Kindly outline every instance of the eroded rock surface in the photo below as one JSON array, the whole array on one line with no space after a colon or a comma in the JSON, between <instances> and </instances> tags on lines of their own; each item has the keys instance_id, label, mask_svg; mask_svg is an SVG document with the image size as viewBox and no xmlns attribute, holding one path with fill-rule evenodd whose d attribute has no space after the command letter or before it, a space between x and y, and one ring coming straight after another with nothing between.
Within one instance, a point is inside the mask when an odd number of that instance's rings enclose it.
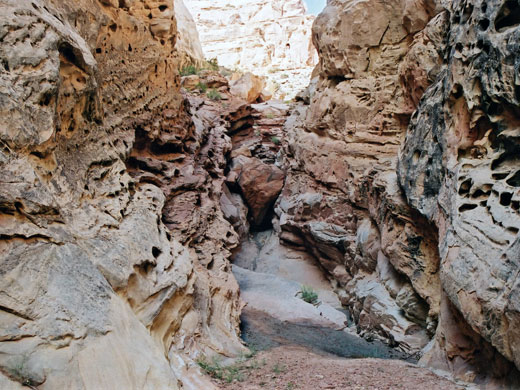
<instances>
[{"instance_id":1,"label":"eroded rock surface","mask_svg":"<svg viewBox=\"0 0 520 390\"><path fill-rule=\"evenodd\" d=\"M422 217L408 206L400 191L395 173L398 150L413 108L399 80L399 68L414 42L414 36L436 12L434 5L428 9L416 4L417 12L412 10L414 4L398 1L386 2L373 0L368 2L348 1L332 1L317 18L313 28L313 39L320 55L319 74L308 97L309 107L301 106L288 122L288 145L286 162L290 172L277 207L282 239L301 245L306 244L337 284L337 290L344 304L350 308L362 333L383 338L409 352L418 352L427 344L435 329L439 307L439 284L436 233ZM434 24L431 39L442 39L442 34L436 32ZM433 67L440 61L433 57L431 63Z\"/></svg>"},{"instance_id":2,"label":"eroded rock surface","mask_svg":"<svg viewBox=\"0 0 520 390\"><path fill-rule=\"evenodd\" d=\"M506 358L520 368L520 335L515 324L520 319L518 273L520 265L519 216L520 184L518 109L519 105L518 80L519 47L516 42L520 33L520 7L515 1L454 1L447 7L450 24L443 52L442 72L424 95L412 120L400 155L399 178L409 203L438 226L441 263L441 282L448 301L442 316L436 346L448 349L448 356L468 356L464 343L473 338L473 344L490 344ZM502 374L508 370L501 357L496 357L494 371ZM445 358L443 363L460 371L460 362ZM482 346L482 355L493 354L491 346ZM474 366L482 366L475 351ZM464 337L455 335L458 324ZM474 369L472 376L478 376L478 369Z\"/></svg>"},{"instance_id":3,"label":"eroded rock surface","mask_svg":"<svg viewBox=\"0 0 520 390\"><path fill-rule=\"evenodd\" d=\"M300 98L303 102L288 121L285 165L289 172L276 209L282 239L295 245L307 245L334 281L343 303L350 308L362 334L381 337L407 351L419 351L435 335L422 362L455 372L468 381L487 382L491 375L507 380L496 386L517 387L518 339L515 329L518 255L518 142L517 49L518 3L511 1L355 1L331 1L313 25L313 37L320 56L318 75ZM482 362L494 360L494 366Z\"/></svg>"},{"instance_id":4,"label":"eroded rock surface","mask_svg":"<svg viewBox=\"0 0 520 390\"><path fill-rule=\"evenodd\" d=\"M209 114L199 113L197 104L180 95L179 54L175 47L177 32L172 1L5 1L0 2L1 71L0 76L0 166L0 325L0 381L3 389L17 389L21 384L41 389L142 389L213 388L190 363L199 353L233 355L245 350L238 338L238 317L241 305L235 280L228 264L229 249L237 244L237 236L220 211L223 176L223 154L230 149L229 138Z\"/></svg>"},{"instance_id":5,"label":"eroded rock surface","mask_svg":"<svg viewBox=\"0 0 520 390\"><path fill-rule=\"evenodd\" d=\"M194 17L198 27L204 52L208 59L217 58L219 64L234 69L249 71L267 78L270 82L268 87L279 98L291 98L308 84L313 69L317 62L316 52L311 42L311 27L315 16L306 14L306 6L302 0L253 1L249 0L232 1L222 0L185 0L186 4Z\"/></svg>"}]
</instances>

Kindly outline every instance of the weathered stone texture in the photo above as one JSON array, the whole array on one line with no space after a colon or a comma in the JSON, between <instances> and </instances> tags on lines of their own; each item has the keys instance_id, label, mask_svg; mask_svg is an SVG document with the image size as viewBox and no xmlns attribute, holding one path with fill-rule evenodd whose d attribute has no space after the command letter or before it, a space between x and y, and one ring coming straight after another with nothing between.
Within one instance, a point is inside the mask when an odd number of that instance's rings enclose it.
<instances>
[{"instance_id":1,"label":"weathered stone texture","mask_svg":"<svg viewBox=\"0 0 520 390\"><path fill-rule=\"evenodd\" d=\"M289 139L286 160L290 172L277 207L283 238L304 241L338 285L337 290L344 304L350 308L361 332L369 337L378 336L408 352L418 352L427 344L436 327L440 294L436 232L426 220L408 206L400 191L395 172L399 147L414 108L411 94L401 82L415 73L425 74L424 80L416 80L426 87L440 62L433 41L443 38L440 28L443 13L437 16L441 21L418 34L438 11L435 5L401 1L331 1L313 25L313 40L320 56L316 85L306 99L311 105L299 109L287 125ZM421 62L415 65L407 55L413 49Z\"/></svg>"},{"instance_id":2,"label":"weathered stone texture","mask_svg":"<svg viewBox=\"0 0 520 390\"><path fill-rule=\"evenodd\" d=\"M518 273L520 265L519 239L520 169L519 158L520 152L518 120L520 98L518 88L520 7L516 1L497 1L453 1L447 7L450 24L445 43L442 47L443 62L441 70L433 85L426 91L412 120L400 156L399 179L409 203L438 226L441 263L441 282L447 298L459 313L459 322L467 322L474 332L482 337L508 359L520 367L520 336L516 324L520 318L518 303ZM448 330L440 328L440 333L449 334Z\"/></svg>"},{"instance_id":3,"label":"weathered stone texture","mask_svg":"<svg viewBox=\"0 0 520 390\"><path fill-rule=\"evenodd\" d=\"M221 161L212 161L210 149L220 156L230 143L220 129L192 124L187 105L179 91L179 55L175 47L177 31L172 1L133 1L24 1L0 1L0 117L0 238L0 382L3 388L18 388L17 382L43 389L176 389L183 383L185 388L213 388L201 379L186 357L204 353L235 354L244 349L237 337L239 308L238 286L229 269L226 248L236 246L236 234L224 239L231 228L220 213ZM179 227L172 218L171 204L193 196L199 200L183 211L188 215L202 215L209 220L190 220L189 226Z\"/></svg>"}]
</instances>

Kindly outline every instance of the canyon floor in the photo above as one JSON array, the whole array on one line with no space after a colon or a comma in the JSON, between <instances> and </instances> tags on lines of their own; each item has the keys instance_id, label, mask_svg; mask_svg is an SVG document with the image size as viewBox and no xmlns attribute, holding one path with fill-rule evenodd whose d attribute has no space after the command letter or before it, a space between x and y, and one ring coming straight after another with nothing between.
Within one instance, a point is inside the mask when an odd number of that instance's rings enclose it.
<instances>
[{"instance_id":1,"label":"canyon floor","mask_svg":"<svg viewBox=\"0 0 520 390\"><path fill-rule=\"evenodd\" d=\"M206 372L212 376L215 384L221 389L240 390L304 390L327 389L364 390L454 390L471 389L467 385L454 382L439 376L429 370L416 365L417 357L408 355L377 340L366 340L356 334L355 328L335 300L333 291L317 266L306 253L282 245L274 232L267 231L254 234L235 256L234 273L241 286L241 293L246 305L242 315L242 337L253 353L231 364L217 361L204 361L199 363ZM295 292L303 285L309 286L319 293L320 305L312 305L305 302Z\"/></svg>"},{"instance_id":2,"label":"canyon floor","mask_svg":"<svg viewBox=\"0 0 520 390\"><path fill-rule=\"evenodd\" d=\"M254 390L268 389L273 390L313 390L317 389L380 390L459 390L468 388L440 377L429 371L413 364L398 360L362 359L348 359L316 353L306 348L293 345L286 345L260 352L250 359L242 364L236 365L238 369L234 375L219 379L215 379L215 383L222 389L237 390L241 389Z\"/></svg>"}]
</instances>

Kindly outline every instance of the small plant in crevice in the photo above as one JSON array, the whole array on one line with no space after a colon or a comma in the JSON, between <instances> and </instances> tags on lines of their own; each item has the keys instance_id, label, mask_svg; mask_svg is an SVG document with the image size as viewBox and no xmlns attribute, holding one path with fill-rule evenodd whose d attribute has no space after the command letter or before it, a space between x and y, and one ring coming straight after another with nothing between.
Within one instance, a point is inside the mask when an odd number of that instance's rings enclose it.
<instances>
[{"instance_id":1,"label":"small plant in crevice","mask_svg":"<svg viewBox=\"0 0 520 390\"><path fill-rule=\"evenodd\" d=\"M208 86L204 83L200 82L196 84L195 88L199 90L202 93L206 93Z\"/></svg>"},{"instance_id":2,"label":"small plant in crevice","mask_svg":"<svg viewBox=\"0 0 520 390\"><path fill-rule=\"evenodd\" d=\"M296 296L298 296L303 300L308 303L318 306L320 303L318 299L318 295L317 293L312 287L308 286L302 285L301 289L296 294Z\"/></svg>"},{"instance_id":3,"label":"small plant in crevice","mask_svg":"<svg viewBox=\"0 0 520 390\"><path fill-rule=\"evenodd\" d=\"M266 116L266 118L270 119L274 119L274 114L272 113L268 113L264 116Z\"/></svg>"},{"instance_id":4,"label":"small plant in crevice","mask_svg":"<svg viewBox=\"0 0 520 390\"><path fill-rule=\"evenodd\" d=\"M222 98L221 94L214 88L213 88L207 92L207 97L212 100L216 101L220 101Z\"/></svg>"},{"instance_id":5,"label":"small plant in crevice","mask_svg":"<svg viewBox=\"0 0 520 390\"><path fill-rule=\"evenodd\" d=\"M218 60L217 58L213 58L209 60L208 59L207 64L209 69L214 71L218 71L220 67L219 68Z\"/></svg>"},{"instance_id":6,"label":"small plant in crevice","mask_svg":"<svg viewBox=\"0 0 520 390\"><path fill-rule=\"evenodd\" d=\"M183 67L180 71L180 75L183 76L195 75L198 74L198 69L193 65L189 65L185 67Z\"/></svg>"},{"instance_id":7,"label":"small plant in crevice","mask_svg":"<svg viewBox=\"0 0 520 390\"><path fill-rule=\"evenodd\" d=\"M277 374L279 374L285 372L287 368L285 365L281 365L278 363L276 363L273 367L272 371Z\"/></svg>"},{"instance_id":8,"label":"small plant in crevice","mask_svg":"<svg viewBox=\"0 0 520 390\"><path fill-rule=\"evenodd\" d=\"M272 139L271 140L275 145L279 145L281 141L280 140L278 137L274 136L270 138Z\"/></svg>"},{"instance_id":9,"label":"small plant in crevice","mask_svg":"<svg viewBox=\"0 0 520 390\"><path fill-rule=\"evenodd\" d=\"M245 380L246 377L251 370L260 369L260 363L255 360L247 361L252 358L257 351L253 351L242 356L235 365L224 366L219 363L218 360L214 359L210 362L205 357L197 360L197 363L204 372L213 378L230 383L237 381L241 382Z\"/></svg>"}]
</instances>

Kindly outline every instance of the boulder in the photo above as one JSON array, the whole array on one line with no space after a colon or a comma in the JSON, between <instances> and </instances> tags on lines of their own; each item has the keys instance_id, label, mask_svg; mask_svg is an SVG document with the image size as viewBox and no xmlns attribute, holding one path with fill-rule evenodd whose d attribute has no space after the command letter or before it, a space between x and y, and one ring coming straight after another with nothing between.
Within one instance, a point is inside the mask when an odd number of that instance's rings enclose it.
<instances>
[{"instance_id":1,"label":"boulder","mask_svg":"<svg viewBox=\"0 0 520 390\"><path fill-rule=\"evenodd\" d=\"M284 183L284 172L274 165L266 164L257 158L252 158L244 156L239 156L232 160L231 169L227 177L227 181L232 184L238 185L243 196L249 208L249 217L252 224L258 226L262 224L265 218L281 191Z\"/></svg>"},{"instance_id":2,"label":"boulder","mask_svg":"<svg viewBox=\"0 0 520 390\"><path fill-rule=\"evenodd\" d=\"M256 102L260 97L264 91L265 83L264 79L249 72L248 72L236 80L231 82L230 87L230 93L245 100L249 103Z\"/></svg>"}]
</instances>

